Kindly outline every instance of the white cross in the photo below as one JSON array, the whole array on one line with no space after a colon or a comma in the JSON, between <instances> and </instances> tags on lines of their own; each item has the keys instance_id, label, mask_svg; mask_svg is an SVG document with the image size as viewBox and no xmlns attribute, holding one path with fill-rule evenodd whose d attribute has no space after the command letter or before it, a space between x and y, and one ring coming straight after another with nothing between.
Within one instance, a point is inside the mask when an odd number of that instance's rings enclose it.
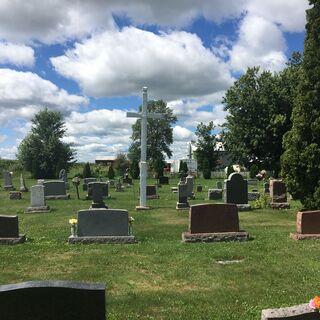
<instances>
[{"instance_id":1,"label":"white cross","mask_svg":"<svg viewBox=\"0 0 320 320\"><path fill-rule=\"evenodd\" d=\"M157 113L148 113L147 110L148 101L147 92L148 88L143 86L143 100L142 109L141 113L127 112L127 117L141 118L141 148L140 171L140 205L136 209L148 209L146 202L146 196L147 174L147 164L146 160L147 148L147 118L157 119L161 119L164 115Z\"/></svg>"}]
</instances>

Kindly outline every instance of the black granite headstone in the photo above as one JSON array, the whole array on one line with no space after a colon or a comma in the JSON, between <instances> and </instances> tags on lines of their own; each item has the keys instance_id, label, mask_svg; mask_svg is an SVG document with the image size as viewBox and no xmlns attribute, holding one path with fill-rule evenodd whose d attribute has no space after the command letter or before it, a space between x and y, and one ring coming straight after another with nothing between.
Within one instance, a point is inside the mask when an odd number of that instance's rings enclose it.
<instances>
[{"instance_id":1,"label":"black granite headstone","mask_svg":"<svg viewBox=\"0 0 320 320\"><path fill-rule=\"evenodd\" d=\"M15 238L19 237L18 218L18 216L7 216L1 215L0 218L0 238Z\"/></svg>"},{"instance_id":2,"label":"black granite headstone","mask_svg":"<svg viewBox=\"0 0 320 320\"><path fill-rule=\"evenodd\" d=\"M0 316L1 320L64 320L68 319L87 320L106 320L105 301L105 286L102 284L88 284L76 282L60 281L32 281L23 283L4 285L0 285Z\"/></svg>"}]
</instances>

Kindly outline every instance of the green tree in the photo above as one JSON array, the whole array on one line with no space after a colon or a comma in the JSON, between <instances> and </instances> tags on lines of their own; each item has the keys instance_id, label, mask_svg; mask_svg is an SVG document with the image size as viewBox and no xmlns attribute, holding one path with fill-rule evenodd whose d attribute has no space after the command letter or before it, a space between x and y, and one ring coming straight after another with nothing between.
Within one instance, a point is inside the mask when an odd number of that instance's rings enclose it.
<instances>
[{"instance_id":1,"label":"green tree","mask_svg":"<svg viewBox=\"0 0 320 320\"><path fill-rule=\"evenodd\" d=\"M211 171L215 169L217 163L218 157L218 153L216 149L216 145L217 141L216 137L213 133L214 128L213 121L210 121L207 125L203 123L198 124L195 133L197 137L197 141L195 142L196 148L194 152L196 158L198 163L198 169L203 172L204 176L206 174L207 177L211 175ZM204 175L204 169L206 172ZM207 173L210 172L210 174Z\"/></svg>"},{"instance_id":2,"label":"green tree","mask_svg":"<svg viewBox=\"0 0 320 320\"><path fill-rule=\"evenodd\" d=\"M91 168L89 162L87 162L84 167L83 170L83 178L88 178L92 177Z\"/></svg>"},{"instance_id":3,"label":"green tree","mask_svg":"<svg viewBox=\"0 0 320 320\"><path fill-rule=\"evenodd\" d=\"M290 129L292 124L290 119L293 105L293 98L296 91L302 58L299 53L294 53L287 66L283 71L277 74L273 74L268 71L260 72L259 67L249 68L245 74L229 88L223 99L225 109L228 113L222 134L225 149L231 152L233 160L242 164L248 167L253 163L270 170L274 170L276 177L280 170L280 157L283 153L282 142L283 135Z\"/></svg>"},{"instance_id":4,"label":"green tree","mask_svg":"<svg viewBox=\"0 0 320 320\"><path fill-rule=\"evenodd\" d=\"M252 164L250 168L250 178L255 178L259 171L259 168L257 164Z\"/></svg>"},{"instance_id":5,"label":"green tree","mask_svg":"<svg viewBox=\"0 0 320 320\"><path fill-rule=\"evenodd\" d=\"M151 169L155 170L160 162L164 162L165 156L170 158L172 155L172 151L170 150L170 146L173 142L173 131L172 126L177 120L176 116L174 116L172 111L162 99L157 101L149 101L147 108L148 112L156 112L164 115L163 119L148 119L147 130L147 160L149 160ZM129 158L131 159L138 157L140 162L140 152L141 130L141 121L137 120L135 124L131 127L133 132L131 138L133 141L129 149Z\"/></svg>"},{"instance_id":6,"label":"green tree","mask_svg":"<svg viewBox=\"0 0 320 320\"><path fill-rule=\"evenodd\" d=\"M285 151L281 159L282 171L282 175L289 191L295 199L300 199L305 209L320 209L320 75L320 39L319 35L320 17L320 4L319 0L309 0L311 7L307 12L306 36L304 46L304 59L302 65L297 94L294 102L294 106L292 114L292 129L286 133L283 140L283 144Z\"/></svg>"},{"instance_id":7,"label":"green tree","mask_svg":"<svg viewBox=\"0 0 320 320\"><path fill-rule=\"evenodd\" d=\"M117 172L118 175L123 177L126 171L126 169L130 167L130 163L125 153L119 153L116 158L114 162L114 168Z\"/></svg>"},{"instance_id":8,"label":"green tree","mask_svg":"<svg viewBox=\"0 0 320 320\"><path fill-rule=\"evenodd\" d=\"M31 119L32 125L31 132L23 139L18 148L17 158L26 170L30 171L34 179L35 178L56 178L57 174L62 168L67 169L74 161L75 152L71 147L71 145L62 141L66 131L65 124L63 120L63 115L59 112L50 111L46 108L38 113Z\"/></svg>"},{"instance_id":9,"label":"green tree","mask_svg":"<svg viewBox=\"0 0 320 320\"><path fill-rule=\"evenodd\" d=\"M113 165L111 164L108 169L108 171L107 175L109 179L114 179L115 175L114 168L113 170Z\"/></svg>"},{"instance_id":10,"label":"green tree","mask_svg":"<svg viewBox=\"0 0 320 320\"><path fill-rule=\"evenodd\" d=\"M210 165L208 159L204 159L203 163L202 164L202 168L203 178L206 179L211 179L211 174Z\"/></svg>"},{"instance_id":11,"label":"green tree","mask_svg":"<svg viewBox=\"0 0 320 320\"><path fill-rule=\"evenodd\" d=\"M137 160L133 160L130 165L130 173L133 179L138 179L139 177L140 171L139 166L139 162Z\"/></svg>"}]
</instances>

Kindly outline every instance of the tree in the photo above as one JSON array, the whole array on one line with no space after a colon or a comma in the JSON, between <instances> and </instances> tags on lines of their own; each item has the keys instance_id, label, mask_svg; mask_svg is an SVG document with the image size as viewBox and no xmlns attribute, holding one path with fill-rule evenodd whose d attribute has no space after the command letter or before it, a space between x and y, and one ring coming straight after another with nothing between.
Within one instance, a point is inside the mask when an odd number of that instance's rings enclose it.
<instances>
[{"instance_id":1,"label":"tree","mask_svg":"<svg viewBox=\"0 0 320 320\"><path fill-rule=\"evenodd\" d=\"M87 162L84 167L83 170L83 178L88 178L92 177L91 170L89 162Z\"/></svg>"},{"instance_id":2,"label":"tree","mask_svg":"<svg viewBox=\"0 0 320 320\"><path fill-rule=\"evenodd\" d=\"M198 139L195 143L196 149L194 152L196 160L197 158L198 166L199 170L203 172L203 175L210 178L211 173L215 168L218 158L218 152L214 149L216 149L216 144L217 140L215 134L212 133L214 129L213 121L210 121L207 125L203 123L198 124L195 133Z\"/></svg>"},{"instance_id":3,"label":"tree","mask_svg":"<svg viewBox=\"0 0 320 320\"><path fill-rule=\"evenodd\" d=\"M180 159L179 166L179 172L180 176L187 176L188 170L188 168L187 163L181 160Z\"/></svg>"},{"instance_id":4,"label":"tree","mask_svg":"<svg viewBox=\"0 0 320 320\"><path fill-rule=\"evenodd\" d=\"M173 112L164 101L160 100L156 101L149 101L147 108L148 112L156 112L164 115L163 119L152 119L148 118L147 131L147 160L149 160L151 169L155 170L162 161L163 163L166 155L169 159L172 155L172 151L170 150L170 146L173 142L173 131L172 126L177 120L176 116L173 115ZM140 162L140 152L141 130L141 121L137 120L135 124L131 127L133 132L131 138L133 141L129 149L129 159L138 158ZM140 110L141 112L141 105Z\"/></svg>"},{"instance_id":5,"label":"tree","mask_svg":"<svg viewBox=\"0 0 320 320\"><path fill-rule=\"evenodd\" d=\"M250 170L250 178L255 178L259 171L259 169L258 165L254 163L254 164L251 165Z\"/></svg>"},{"instance_id":6,"label":"tree","mask_svg":"<svg viewBox=\"0 0 320 320\"><path fill-rule=\"evenodd\" d=\"M283 144L285 151L281 158L282 171L282 175L289 191L295 199L300 199L305 209L320 209L320 76L320 39L319 35L320 15L320 2L317 0L309 0L310 4L313 5L307 12L306 36L304 46L304 58L302 65L297 94L294 101L294 106L292 114L292 129L286 133L283 140Z\"/></svg>"},{"instance_id":7,"label":"tree","mask_svg":"<svg viewBox=\"0 0 320 320\"><path fill-rule=\"evenodd\" d=\"M221 135L223 140L225 149L229 151L232 155L233 161L239 162L248 167L254 163L263 168L275 171L276 177L280 170L280 157L283 152L282 143L282 137L290 129L292 124L290 119L292 111L294 97L298 82L298 77L302 60L301 54L297 53L293 53L292 58L285 69L276 75L268 71L260 72L259 67L249 68L245 74L229 88L223 99L225 110L229 113L226 119L225 127Z\"/></svg>"},{"instance_id":8,"label":"tree","mask_svg":"<svg viewBox=\"0 0 320 320\"><path fill-rule=\"evenodd\" d=\"M114 168L113 170L113 165L111 164L108 169L108 171L107 175L109 179L114 179L115 175Z\"/></svg>"},{"instance_id":9,"label":"tree","mask_svg":"<svg viewBox=\"0 0 320 320\"><path fill-rule=\"evenodd\" d=\"M34 179L35 178L56 178L61 169L67 169L74 161L75 152L68 143L62 142L62 139L66 131L65 124L63 120L63 115L59 112L50 111L46 108L38 113L31 119L32 125L31 132L23 139L18 148L18 152L17 157L26 170L30 171Z\"/></svg>"},{"instance_id":10,"label":"tree","mask_svg":"<svg viewBox=\"0 0 320 320\"><path fill-rule=\"evenodd\" d=\"M114 167L117 172L118 175L123 177L126 171L126 169L130 167L130 164L128 159L125 153L119 153L116 158L114 162Z\"/></svg>"},{"instance_id":11,"label":"tree","mask_svg":"<svg viewBox=\"0 0 320 320\"><path fill-rule=\"evenodd\" d=\"M133 179L138 179L139 177L140 171L139 166L139 162L137 160L133 160L130 165L130 173Z\"/></svg>"}]
</instances>

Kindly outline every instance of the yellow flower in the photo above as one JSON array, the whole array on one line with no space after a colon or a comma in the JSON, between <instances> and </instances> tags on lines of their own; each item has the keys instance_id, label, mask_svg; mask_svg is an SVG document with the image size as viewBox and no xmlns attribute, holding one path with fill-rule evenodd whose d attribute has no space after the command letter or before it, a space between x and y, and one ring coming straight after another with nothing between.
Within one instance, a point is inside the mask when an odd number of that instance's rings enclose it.
<instances>
[{"instance_id":1,"label":"yellow flower","mask_svg":"<svg viewBox=\"0 0 320 320\"><path fill-rule=\"evenodd\" d=\"M77 223L77 219L76 219L72 218L74 219L69 219L69 224L74 225L78 224Z\"/></svg>"}]
</instances>

